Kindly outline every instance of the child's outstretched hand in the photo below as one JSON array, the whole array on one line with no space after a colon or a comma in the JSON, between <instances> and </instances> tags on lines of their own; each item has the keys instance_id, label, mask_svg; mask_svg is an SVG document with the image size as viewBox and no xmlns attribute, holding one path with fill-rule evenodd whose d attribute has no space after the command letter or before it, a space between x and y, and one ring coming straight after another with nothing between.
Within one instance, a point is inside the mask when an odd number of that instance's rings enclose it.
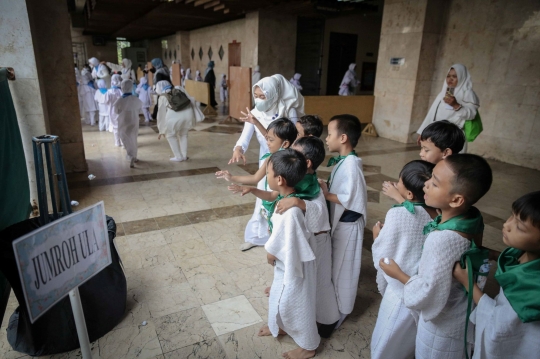
<instances>
[{"instance_id":1,"label":"child's outstretched hand","mask_svg":"<svg viewBox=\"0 0 540 359\"><path fill-rule=\"evenodd\" d=\"M243 196L251 192L252 187L243 186L235 184L232 184L228 186L228 190L236 194L236 193L240 193L242 197Z\"/></svg>"},{"instance_id":2,"label":"child's outstretched hand","mask_svg":"<svg viewBox=\"0 0 540 359\"><path fill-rule=\"evenodd\" d=\"M225 179L227 181L231 181L231 179L232 175L226 170L222 171L217 171L215 174L218 179Z\"/></svg>"},{"instance_id":3,"label":"child's outstretched hand","mask_svg":"<svg viewBox=\"0 0 540 359\"><path fill-rule=\"evenodd\" d=\"M386 181L384 182L383 183L382 192L387 196L393 199L397 202L402 204L405 200L401 195L398 190L397 188L397 184L392 182Z\"/></svg>"},{"instance_id":4,"label":"child's outstretched hand","mask_svg":"<svg viewBox=\"0 0 540 359\"><path fill-rule=\"evenodd\" d=\"M453 275L455 279L459 282L468 290L469 285L468 280L468 271L467 267L465 268L461 268L460 262L456 262L455 267L454 265Z\"/></svg>"},{"instance_id":5,"label":"child's outstretched hand","mask_svg":"<svg viewBox=\"0 0 540 359\"><path fill-rule=\"evenodd\" d=\"M373 226L372 233L373 231L373 239L377 239L382 228L383 228L384 224L379 221Z\"/></svg>"},{"instance_id":6,"label":"child's outstretched hand","mask_svg":"<svg viewBox=\"0 0 540 359\"><path fill-rule=\"evenodd\" d=\"M328 191L328 186L326 182L322 179L318 179L318 182L322 191L323 191L323 194L327 195L326 194Z\"/></svg>"}]
</instances>

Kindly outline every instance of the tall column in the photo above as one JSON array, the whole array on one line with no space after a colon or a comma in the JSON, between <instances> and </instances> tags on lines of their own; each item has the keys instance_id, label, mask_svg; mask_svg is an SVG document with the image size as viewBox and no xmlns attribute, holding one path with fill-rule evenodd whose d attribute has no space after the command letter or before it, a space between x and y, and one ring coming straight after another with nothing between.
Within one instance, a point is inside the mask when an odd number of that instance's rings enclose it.
<instances>
[{"instance_id":1,"label":"tall column","mask_svg":"<svg viewBox=\"0 0 540 359\"><path fill-rule=\"evenodd\" d=\"M405 0L401 1L386 1L384 6L379 53L376 76L373 122L380 136L402 142L413 142L416 138L415 133L425 117L430 104L431 78L436 60L440 35L446 7L444 0ZM395 57L403 58L404 62L400 65L390 65L390 59Z\"/></svg>"}]
</instances>

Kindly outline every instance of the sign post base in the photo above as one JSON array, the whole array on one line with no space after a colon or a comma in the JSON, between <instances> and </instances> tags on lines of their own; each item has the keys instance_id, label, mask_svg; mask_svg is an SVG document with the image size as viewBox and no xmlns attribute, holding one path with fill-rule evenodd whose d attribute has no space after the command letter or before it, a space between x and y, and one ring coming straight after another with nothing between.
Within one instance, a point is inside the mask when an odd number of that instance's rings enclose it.
<instances>
[{"instance_id":1,"label":"sign post base","mask_svg":"<svg viewBox=\"0 0 540 359\"><path fill-rule=\"evenodd\" d=\"M76 287L69 292L69 296L76 326L82 357L84 359L92 359L92 357L89 339L83 311L79 293L78 287Z\"/></svg>"}]
</instances>

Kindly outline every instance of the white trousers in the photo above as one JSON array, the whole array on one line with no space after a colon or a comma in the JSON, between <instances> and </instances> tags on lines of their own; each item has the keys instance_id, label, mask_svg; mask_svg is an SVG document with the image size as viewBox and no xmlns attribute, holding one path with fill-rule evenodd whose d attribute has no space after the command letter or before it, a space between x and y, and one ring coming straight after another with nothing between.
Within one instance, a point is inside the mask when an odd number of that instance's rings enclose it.
<instances>
[{"instance_id":1,"label":"white trousers","mask_svg":"<svg viewBox=\"0 0 540 359\"><path fill-rule=\"evenodd\" d=\"M175 158L184 160L187 159L188 135L188 131L180 131L173 134L166 135L167 141L168 141Z\"/></svg>"},{"instance_id":2,"label":"white trousers","mask_svg":"<svg viewBox=\"0 0 540 359\"><path fill-rule=\"evenodd\" d=\"M97 121L96 120L98 113L98 111L87 111L85 116L86 124L93 126L95 125Z\"/></svg>"},{"instance_id":3,"label":"white trousers","mask_svg":"<svg viewBox=\"0 0 540 359\"><path fill-rule=\"evenodd\" d=\"M147 122L151 121L151 115L148 107L143 107L143 113L145 118L145 122Z\"/></svg>"},{"instance_id":4,"label":"white trousers","mask_svg":"<svg viewBox=\"0 0 540 359\"><path fill-rule=\"evenodd\" d=\"M99 131L107 131L107 130L109 126L109 117L108 115L102 116L104 115L99 115Z\"/></svg>"}]
</instances>

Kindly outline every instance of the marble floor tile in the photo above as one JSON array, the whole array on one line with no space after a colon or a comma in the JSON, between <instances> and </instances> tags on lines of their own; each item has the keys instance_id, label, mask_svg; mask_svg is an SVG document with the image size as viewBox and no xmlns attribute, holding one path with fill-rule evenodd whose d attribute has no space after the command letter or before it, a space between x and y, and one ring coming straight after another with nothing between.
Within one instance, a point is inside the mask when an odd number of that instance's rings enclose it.
<instances>
[{"instance_id":1,"label":"marble floor tile","mask_svg":"<svg viewBox=\"0 0 540 359\"><path fill-rule=\"evenodd\" d=\"M146 232L154 230L158 230L159 228L154 218L150 218L152 219L147 219L135 221L131 221L122 223L125 233L129 235L134 234Z\"/></svg>"},{"instance_id":2,"label":"marble floor tile","mask_svg":"<svg viewBox=\"0 0 540 359\"><path fill-rule=\"evenodd\" d=\"M207 275L212 275L221 273L225 272L225 270L218 259L214 254L208 254L203 256L183 259L179 263L181 267L184 274L188 280L193 276L202 274Z\"/></svg>"},{"instance_id":3,"label":"marble floor tile","mask_svg":"<svg viewBox=\"0 0 540 359\"><path fill-rule=\"evenodd\" d=\"M153 322L148 321L146 326L138 325L134 325L111 331L103 337L99 339L100 354L102 359L119 359L124 358L129 359L133 358L142 359L151 359L158 355L162 354L162 350L156 332Z\"/></svg>"},{"instance_id":4,"label":"marble floor tile","mask_svg":"<svg viewBox=\"0 0 540 359\"><path fill-rule=\"evenodd\" d=\"M213 340L216 336L212 328L203 311L200 307L196 307L163 316L155 320L156 324L156 330L163 353L169 353L178 349L184 348L191 345L205 341L207 342Z\"/></svg>"},{"instance_id":5,"label":"marble floor tile","mask_svg":"<svg viewBox=\"0 0 540 359\"><path fill-rule=\"evenodd\" d=\"M201 235L197 231L193 225L189 224L175 227L167 227L161 230L163 234L165 239L168 244L180 242L187 240L198 239L202 239Z\"/></svg>"},{"instance_id":6,"label":"marble floor tile","mask_svg":"<svg viewBox=\"0 0 540 359\"><path fill-rule=\"evenodd\" d=\"M266 261L266 252L263 247L256 247L244 252L243 252L236 248L228 251L224 251L215 253L221 265L228 271L233 271L237 269L242 268L248 267L263 263Z\"/></svg>"},{"instance_id":7,"label":"marble floor tile","mask_svg":"<svg viewBox=\"0 0 540 359\"><path fill-rule=\"evenodd\" d=\"M217 339L212 339L193 344L164 354L164 359L227 359L226 353Z\"/></svg>"},{"instance_id":8,"label":"marble floor tile","mask_svg":"<svg viewBox=\"0 0 540 359\"><path fill-rule=\"evenodd\" d=\"M166 262L155 266L126 271L126 277L129 289L143 287L147 290L154 290L159 288L184 283L187 281L177 261L172 262Z\"/></svg>"},{"instance_id":9,"label":"marble floor tile","mask_svg":"<svg viewBox=\"0 0 540 359\"><path fill-rule=\"evenodd\" d=\"M119 248L123 252L128 252L132 250L136 250L146 248L161 246L167 244L163 235L158 229L157 231L152 231L120 237L115 240Z\"/></svg>"},{"instance_id":10,"label":"marble floor tile","mask_svg":"<svg viewBox=\"0 0 540 359\"><path fill-rule=\"evenodd\" d=\"M149 290L142 288L134 289L132 292L137 301L147 304L152 318L157 318L180 311L196 307L200 305L194 291L188 282L176 284L165 287L158 288L153 290Z\"/></svg>"},{"instance_id":11,"label":"marble floor tile","mask_svg":"<svg viewBox=\"0 0 540 359\"><path fill-rule=\"evenodd\" d=\"M119 250L122 261L126 270L132 270L149 267L169 262L175 261L175 258L168 245L162 245L160 246L147 248L123 252L121 248Z\"/></svg>"},{"instance_id":12,"label":"marble floor tile","mask_svg":"<svg viewBox=\"0 0 540 359\"><path fill-rule=\"evenodd\" d=\"M235 280L231 277L230 273L218 273L220 274L207 275L202 274L191 277L188 281L191 285L193 290L201 305L213 303L243 294L237 286Z\"/></svg>"},{"instance_id":13,"label":"marble floor tile","mask_svg":"<svg viewBox=\"0 0 540 359\"><path fill-rule=\"evenodd\" d=\"M190 239L186 240L169 244L169 247L173 253L176 259L180 261L187 258L191 258L205 255L210 254L211 250L202 239Z\"/></svg>"},{"instance_id":14,"label":"marble floor tile","mask_svg":"<svg viewBox=\"0 0 540 359\"><path fill-rule=\"evenodd\" d=\"M114 329L120 329L120 328L138 325L145 321L151 318L147 303L141 301L138 295L137 290L128 290L126 304L126 311L122 320Z\"/></svg>"},{"instance_id":15,"label":"marble floor tile","mask_svg":"<svg viewBox=\"0 0 540 359\"><path fill-rule=\"evenodd\" d=\"M189 225L191 223L190 221L185 214L181 213L179 214L169 215L161 217L156 217L155 220L157 224L160 229L174 228L176 227Z\"/></svg>"},{"instance_id":16,"label":"marble floor tile","mask_svg":"<svg viewBox=\"0 0 540 359\"><path fill-rule=\"evenodd\" d=\"M258 323L262 323L262 319L251 305L245 296L241 295L240 296L205 305L201 307L212 326L217 336L224 334Z\"/></svg>"}]
</instances>

